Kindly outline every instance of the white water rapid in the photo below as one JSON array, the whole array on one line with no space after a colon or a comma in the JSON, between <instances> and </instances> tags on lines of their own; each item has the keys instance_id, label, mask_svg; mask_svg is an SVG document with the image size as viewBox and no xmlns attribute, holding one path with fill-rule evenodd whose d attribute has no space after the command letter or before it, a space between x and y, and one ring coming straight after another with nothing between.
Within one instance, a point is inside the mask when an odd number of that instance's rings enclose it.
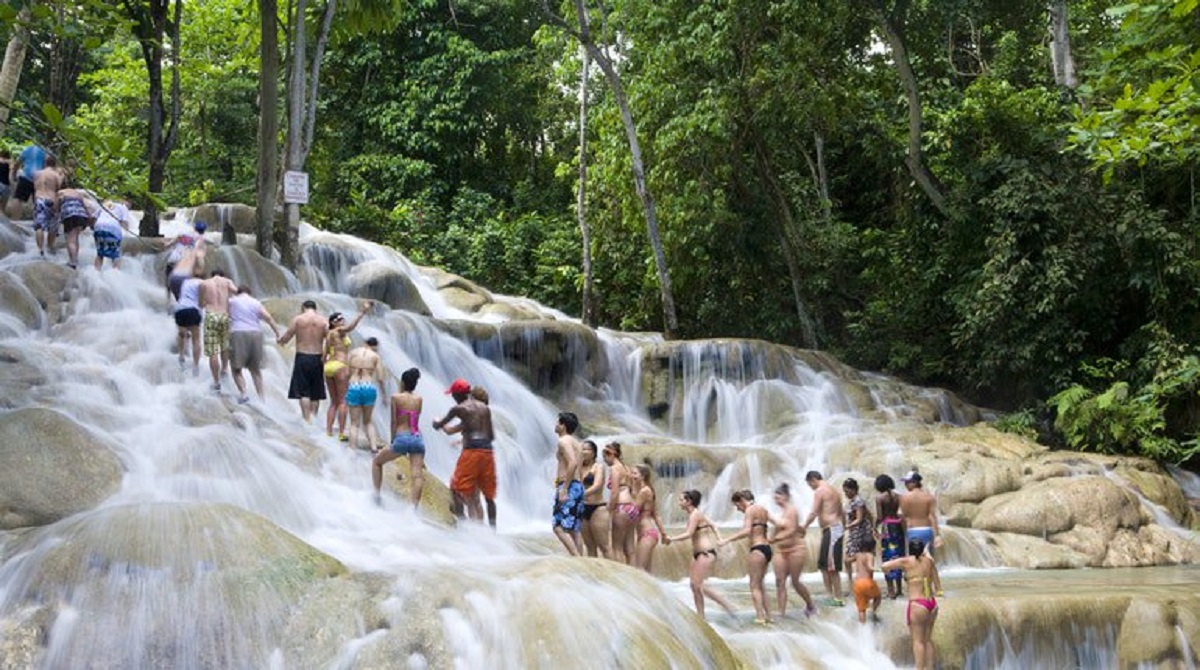
<instances>
[{"instance_id":1,"label":"white water rapid","mask_svg":"<svg viewBox=\"0 0 1200 670\"><path fill-rule=\"evenodd\" d=\"M979 414L947 394L849 370L822 354L795 354L754 342L667 343L657 336L586 330L564 315L519 298L492 296L492 310L465 311L446 298L436 273L424 272L392 249L305 227L301 270L294 276L239 246L217 247L209 259L277 310L313 297L323 312L355 313L364 276L404 277L425 309L374 308L354 334L356 342L373 335L392 378L411 366L421 369L428 471L445 483L458 456L450 438L429 428L453 403L442 391L458 376L488 389L498 431L499 533L470 523L449 527L414 513L402 495L386 491L382 507L373 504L368 456L324 436L324 404L314 425L304 425L286 391L294 348L267 345L266 399L239 406L227 377L223 395L211 392L205 364L198 378L177 365L158 256L148 253L127 255L121 271L94 271L90 238L84 235L81 269L47 299L44 285L63 270L39 260L29 234L17 236L26 250L0 258L5 303L47 302L23 320L14 308L0 313L0 358L7 367L5 413L49 407L116 454L122 472L112 496L65 518L0 532L0 667L77 668L660 668L894 667L896 641L904 639L902 603L884 602L884 626L859 626L851 606L805 621L796 610L772 628L755 627L741 565L744 547L721 555L729 574L712 580L741 610L733 617L711 607L708 626L694 616L686 577L655 578L605 561L567 559L549 532L556 412L576 410L598 444L617 439L656 465L663 519L676 529L684 520L671 495L692 485L704 491L703 509L729 534L742 522L728 499L734 489L749 488L765 503L778 482L790 481L802 513L812 502L802 477L809 468L845 475L830 447L861 439L884 444L887 470L896 475L908 469L903 441L877 429L895 422L966 424ZM1045 642L1015 645L997 630L976 647L969 666L1040 667ZM943 578L1004 574L983 540L960 532ZM1053 661L1112 667L1115 631L1089 628ZM510 317L534 312L566 330ZM184 217L164 225L168 237L186 228ZM386 411L375 411L376 428L386 436ZM1073 649L1091 646L1096 654L1082 660ZM820 580L812 573L806 581L817 595ZM39 450L37 438L19 448Z\"/></svg>"}]
</instances>

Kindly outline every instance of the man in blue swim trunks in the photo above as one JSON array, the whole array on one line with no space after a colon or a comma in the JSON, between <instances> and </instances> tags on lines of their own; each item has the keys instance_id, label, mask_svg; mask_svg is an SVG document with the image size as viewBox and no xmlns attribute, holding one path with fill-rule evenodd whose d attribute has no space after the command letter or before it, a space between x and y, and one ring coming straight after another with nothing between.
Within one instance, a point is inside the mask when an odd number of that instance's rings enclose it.
<instances>
[{"instance_id":1,"label":"man in blue swim trunks","mask_svg":"<svg viewBox=\"0 0 1200 670\"><path fill-rule=\"evenodd\" d=\"M582 445L574 435L578 427L578 418L574 413L564 412L559 414L554 433L558 436L557 447L557 469L555 486L556 496L553 511L553 532L572 556L584 555L584 549L581 534L585 491L580 479L580 469Z\"/></svg>"},{"instance_id":2,"label":"man in blue swim trunks","mask_svg":"<svg viewBox=\"0 0 1200 670\"><path fill-rule=\"evenodd\" d=\"M906 546L915 540L924 543L926 553L933 557L935 547L941 547L943 543L937 517L937 502L935 496L923 488L922 476L914 470L906 474L902 479L908 492L900 497L900 509L906 533ZM931 580L938 596L942 596L940 578L934 564Z\"/></svg>"}]
</instances>

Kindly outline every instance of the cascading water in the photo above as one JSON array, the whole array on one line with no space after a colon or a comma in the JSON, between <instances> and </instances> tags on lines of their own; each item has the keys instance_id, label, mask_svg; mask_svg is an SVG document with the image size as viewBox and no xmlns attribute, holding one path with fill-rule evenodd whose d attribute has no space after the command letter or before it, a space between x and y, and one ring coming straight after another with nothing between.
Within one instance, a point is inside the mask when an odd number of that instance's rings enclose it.
<instances>
[{"instance_id":1,"label":"cascading water","mask_svg":"<svg viewBox=\"0 0 1200 670\"><path fill-rule=\"evenodd\" d=\"M218 247L212 260L281 315L309 296L324 311L356 312L358 294L380 299L354 337L378 336L382 360L392 377L413 366L421 368L428 472L444 482L458 457L450 438L427 427L453 403L442 391L457 376L487 388L497 428L499 534L476 526L443 527L389 494L381 509L371 502L369 457L324 438L323 413L308 427L285 395L293 351L269 345L264 370L267 398L244 407L208 391L203 365L200 380L176 365L160 267L152 255L127 256L122 272L83 270L67 279L62 296L31 320L0 312L0 357L20 367L25 393L7 398L6 409L49 407L112 449L123 472L115 493L96 506L34 529L0 533L0 666L129 668L320 667L548 667L572 658L583 667L730 667L733 653L751 667L889 667L889 640L903 633L897 624L878 634L858 625L850 612L831 612L815 622L785 620L774 630L747 630L741 619L710 614L715 631L694 618L686 580L665 582L607 563L548 557L562 552L548 535L556 412L576 408L598 442L619 439L656 468L662 512L671 525L683 523L670 494L688 486L705 490L704 510L730 533L741 518L728 501L731 491L748 487L770 506L770 490L789 480L801 511L812 503L802 475L810 468L829 470L836 451L886 422L920 415L931 421L969 424L976 412L943 394L852 371L821 355L751 342L666 343L659 336L587 331L561 314L519 298L490 295L492 302L560 325L505 320L501 308L477 314L449 304L434 280L394 251L347 237L304 228L302 263L295 276L239 247ZM29 251L0 258L0 274L23 272L38 263ZM743 578L713 581L744 611L750 610ZM994 652L1004 638L993 636L969 659L1026 658L1023 651ZM997 565L994 552L963 550L952 564L983 566ZM891 470L907 470L903 440L886 436ZM386 435L387 411L379 407L373 422ZM168 236L188 227L183 219L163 226ZM32 293L4 297L29 304ZM722 559L740 566L741 550ZM550 363L536 356L557 347Z\"/></svg>"}]
</instances>

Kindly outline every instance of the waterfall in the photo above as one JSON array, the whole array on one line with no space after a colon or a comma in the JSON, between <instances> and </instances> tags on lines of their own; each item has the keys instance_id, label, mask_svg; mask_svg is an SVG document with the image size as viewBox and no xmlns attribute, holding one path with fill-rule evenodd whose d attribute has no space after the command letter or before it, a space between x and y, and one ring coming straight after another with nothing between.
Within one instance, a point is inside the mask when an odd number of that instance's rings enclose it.
<instances>
[{"instance_id":1,"label":"waterfall","mask_svg":"<svg viewBox=\"0 0 1200 670\"><path fill-rule=\"evenodd\" d=\"M586 667L730 668L735 656L751 667L891 667L906 634L898 622L885 630L859 626L850 608L810 621L786 618L774 629L747 629L747 621L719 613L702 622L694 616L686 578L657 579L609 562L567 560L550 534L556 415L561 410L578 411L592 439L626 443L631 463L649 460L655 468L661 512L670 526L683 524L674 493L693 486L704 491L703 510L729 535L742 523L728 497L748 487L773 511L770 493L780 481L791 481L796 505L806 513L813 496L801 479L810 468L838 477L908 470L907 450L937 427L971 423L980 413L947 393L852 370L825 355L755 341L665 342L659 335L586 330L577 320L523 298L489 294L475 310L446 299L446 274L417 266L392 249L303 226L300 263L294 275L241 246L215 247L210 260L281 316L290 315L304 296L328 311L356 312L364 295L378 300L352 338L376 337L391 393L405 368L419 367L428 472L447 482L458 458L453 438L428 428L453 405L443 391L459 376L488 389L497 435L499 533L470 523L448 528L429 510L417 515L405 501L406 482L374 504L368 456L324 436L323 414L306 426L286 392L294 349L266 344L265 399L242 406L177 365L159 258L149 254L129 254L120 271L67 270L37 258L29 236L0 227L0 243L26 247L0 258L0 360L6 418L45 421L110 455L119 471L111 495L40 525L0 532L0 664L58 667L300 668L313 667L545 667L575 657ZM1086 656L1087 645L1115 649L1110 629L1080 629L1064 644L1012 642L999 628L966 654L970 667L1040 665L1043 652L1084 667L1112 666L1115 656ZM983 531L953 529L946 575L999 563ZM739 578L712 580L744 612L749 608L740 547L722 555L722 568ZM864 443L885 455L862 474L852 465ZM162 225L167 236L190 229L189 209ZM65 481L99 457L88 451L66 466ZM381 405L372 417L379 434L388 434L388 415ZM900 621L902 604L887 602L883 613ZM18 446L40 456L39 439ZM819 592L819 576L808 572L805 582ZM91 259L91 239L84 235L82 257ZM71 496L52 479L45 490ZM983 582L1000 572L983 569Z\"/></svg>"}]
</instances>

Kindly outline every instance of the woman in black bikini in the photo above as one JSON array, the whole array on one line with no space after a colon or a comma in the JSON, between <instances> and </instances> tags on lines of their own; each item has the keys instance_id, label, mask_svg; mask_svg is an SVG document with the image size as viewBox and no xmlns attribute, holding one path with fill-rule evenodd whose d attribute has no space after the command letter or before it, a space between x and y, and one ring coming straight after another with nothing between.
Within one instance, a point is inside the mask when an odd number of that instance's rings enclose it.
<instances>
[{"instance_id":1,"label":"woman in black bikini","mask_svg":"<svg viewBox=\"0 0 1200 670\"><path fill-rule=\"evenodd\" d=\"M582 447L582 459L581 470L586 473L581 481L585 489L582 536L589 556L596 557L598 554L604 558L610 558L612 551L610 517L604 500L605 472L604 465L597 460L597 445L591 440L584 440Z\"/></svg>"},{"instance_id":2,"label":"woman in black bikini","mask_svg":"<svg viewBox=\"0 0 1200 670\"><path fill-rule=\"evenodd\" d=\"M741 490L734 493L731 499L734 504L745 516L743 528L736 534L719 542L718 547L749 536L750 549L747 560L750 590L756 613L755 623L762 625L773 623L770 617L768 603L764 593L763 583L767 568L772 559L772 550L767 537L769 515L766 509L754 503L754 494L748 490Z\"/></svg>"},{"instance_id":3,"label":"woman in black bikini","mask_svg":"<svg viewBox=\"0 0 1200 670\"><path fill-rule=\"evenodd\" d=\"M705 581L710 575L716 562L717 553L716 546L722 540L714 524L698 509L702 494L695 490L689 490L680 495L679 505L688 515L688 524L686 530L680 535L664 538L664 544L691 539L694 560L690 570L690 583L696 609L702 620L705 614L705 596L711 598L732 615L733 610L727 601L716 592L705 585Z\"/></svg>"}]
</instances>

